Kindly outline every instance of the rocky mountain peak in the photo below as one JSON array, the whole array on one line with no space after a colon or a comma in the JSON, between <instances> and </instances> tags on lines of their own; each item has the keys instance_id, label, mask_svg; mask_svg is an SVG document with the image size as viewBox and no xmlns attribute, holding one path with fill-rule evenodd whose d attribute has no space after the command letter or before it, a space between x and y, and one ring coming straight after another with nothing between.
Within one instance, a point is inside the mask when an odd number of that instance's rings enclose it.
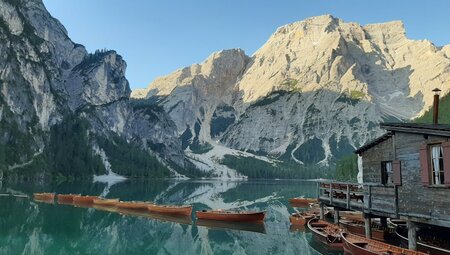
<instances>
[{"instance_id":1,"label":"rocky mountain peak","mask_svg":"<svg viewBox=\"0 0 450 255\"><path fill-rule=\"evenodd\" d=\"M156 96L163 97L159 102L177 124L179 133L189 133L192 141L207 141L220 139L223 144L234 149L265 155L269 155L308 164L327 164L379 134L378 123L387 119L407 120L418 116L430 106L432 99L431 90L436 86L447 92L450 84L450 64L448 45L438 49L431 42L424 40L420 41L408 39L402 21L395 21L386 23L363 25L353 22L347 22L329 15L322 15L285 25L277 29L264 45L248 59L238 52L219 52L213 54L201 64L178 70L167 76L156 80L145 90L140 91L142 97L152 98ZM226 53L231 57L220 56Z\"/></svg>"},{"instance_id":2,"label":"rocky mountain peak","mask_svg":"<svg viewBox=\"0 0 450 255\"><path fill-rule=\"evenodd\" d=\"M329 32L333 30L338 27L341 21L340 19L336 18L331 15L327 14L327 15L316 16L308 18L302 21L299 21L284 25L278 28L272 36L273 37L288 35L291 33L298 33L305 32L309 33L322 32Z\"/></svg>"},{"instance_id":3,"label":"rocky mountain peak","mask_svg":"<svg viewBox=\"0 0 450 255\"><path fill-rule=\"evenodd\" d=\"M228 90L230 85L233 86L237 78L242 72L249 60L249 58L242 49L229 49L212 53L206 60L199 64L194 64L191 66L176 70L175 72L169 75L158 78L154 81L145 89L137 89L132 92L131 97L136 98L148 98L152 96L168 96L174 89L186 86L193 86L197 87L203 84L202 86L209 86L220 85L219 90Z\"/></svg>"},{"instance_id":4,"label":"rocky mountain peak","mask_svg":"<svg viewBox=\"0 0 450 255\"><path fill-rule=\"evenodd\" d=\"M201 65L201 73L206 76L215 78L220 80L225 79L232 77L237 77L242 70L248 60L248 57L242 49L230 49L228 50L224 50L211 54Z\"/></svg>"}]
</instances>

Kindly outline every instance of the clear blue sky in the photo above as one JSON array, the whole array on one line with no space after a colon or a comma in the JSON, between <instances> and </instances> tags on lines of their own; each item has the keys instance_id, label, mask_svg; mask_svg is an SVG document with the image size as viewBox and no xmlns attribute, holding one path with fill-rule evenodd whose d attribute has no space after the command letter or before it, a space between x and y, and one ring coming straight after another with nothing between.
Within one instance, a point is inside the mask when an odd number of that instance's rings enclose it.
<instances>
[{"instance_id":1,"label":"clear blue sky","mask_svg":"<svg viewBox=\"0 0 450 255\"><path fill-rule=\"evenodd\" d=\"M357 0L288 0L284 1L242 0L162 0L158 1L148 0L44 0L45 5L52 15L61 21L68 31L73 41L85 45L90 52L104 48L113 49L123 56L128 65L127 76L132 88L146 87L156 77L165 75L179 68L203 61L211 53L222 49L241 48L249 55L253 54L279 26L316 15L329 14L347 21L357 22L362 24L377 23L394 20L402 20L405 24L408 36L413 39L428 39L440 46L450 43L450 1L444 0L373 0L369 1Z\"/></svg>"}]
</instances>

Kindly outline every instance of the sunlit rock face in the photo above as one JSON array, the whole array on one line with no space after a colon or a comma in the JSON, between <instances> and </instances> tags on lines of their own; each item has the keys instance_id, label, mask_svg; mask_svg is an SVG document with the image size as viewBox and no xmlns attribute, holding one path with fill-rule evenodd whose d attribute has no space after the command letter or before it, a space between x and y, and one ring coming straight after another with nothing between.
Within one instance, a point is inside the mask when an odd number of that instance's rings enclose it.
<instances>
[{"instance_id":1,"label":"sunlit rock face","mask_svg":"<svg viewBox=\"0 0 450 255\"><path fill-rule=\"evenodd\" d=\"M146 89L134 91L131 96L157 100L170 115L177 125L180 135L187 130L201 141L219 140L228 147L276 157L285 156L300 163L326 165L381 133L377 123L384 121L405 121L420 115L432 105L432 89L437 87L448 93L450 85L450 55L449 46L437 47L427 40L408 40L402 21L397 21L379 24L362 25L343 21L328 14L281 26L253 56L247 57L239 50L222 51L211 55L204 63L193 65L156 80ZM217 129L217 123L222 123L221 128Z\"/></svg>"},{"instance_id":2,"label":"sunlit rock face","mask_svg":"<svg viewBox=\"0 0 450 255\"><path fill-rule=\"evenodd\" d=\"M133 107L128 100L131 92L125 75L126 63L115 51L99 51L89 55L84 46L71 41L63 25L49 14L41 1L0 1L0 121L2 121L0 141L9 139L16 132L25 137L26 147L31 149L29 153L24 152L22 158L13 163L29 162L35 154L44 150L48 132L52 126L61 122L64 117L72 114L86 118L91 124L91 134L104 135L116 134L128 140L133 141L144 149L150 149L149 144L162 144L161 157L182 165L184 155L176 135L176 126L165 113L150 109L146 112Z\"/></svg>"},{"instance_id":3,"label":"sunlit rock face","mask_svg":"<svg viewBox=\"0 0 450 255\"><path fill-rule=\"evenodd\" d=\"M156 79L147 89L137 90L133 92L133 97L142 98L158 98L165 110L175 122L180 132L184 132L186 128L190 129L192 133L195 133L195 124L201 127L198 135L201 141L209 141L211 131L211 121L218 107L233 112L232 103L233 90L238 78L242 74L249 59L242 50L236 49L234 50L226 50L214 53L206 59L203 63L190 66L176 71L168 76Z\"/></svg>"}]
</instances>

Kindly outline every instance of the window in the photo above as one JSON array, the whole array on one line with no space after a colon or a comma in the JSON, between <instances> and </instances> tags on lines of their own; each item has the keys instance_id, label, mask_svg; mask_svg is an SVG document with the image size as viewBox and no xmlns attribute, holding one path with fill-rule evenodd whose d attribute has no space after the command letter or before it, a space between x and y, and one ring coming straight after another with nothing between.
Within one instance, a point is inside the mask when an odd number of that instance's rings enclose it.
<instances>
[{"instance_id":1,"label":"window","mask_svg":"<svg viewBox=\"0 0 450 255\"><path fill-rule=\"evenodd\" d=\"M381 183L384 184L392 184L393 182L393 174L392 161L383 161L381 164Z\"/></svg>"},{"instance_id":2,"label":"window","mask_svg":"<svg viewBox=\"0 0 450 255\"><path fill-rule=\"evenodd\" d=\"M430 146L431 160L431 172L432 184L437 185L444 184L444 166L443 153L443 149L441 144L435 144L437 145L432 145Z\"/></svg>"}]
</instances>

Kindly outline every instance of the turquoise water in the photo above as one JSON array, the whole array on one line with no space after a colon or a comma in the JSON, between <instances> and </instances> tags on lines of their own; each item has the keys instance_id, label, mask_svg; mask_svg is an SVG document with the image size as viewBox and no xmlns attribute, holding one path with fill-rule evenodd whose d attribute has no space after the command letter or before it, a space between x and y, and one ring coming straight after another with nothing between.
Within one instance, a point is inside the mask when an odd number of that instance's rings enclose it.
<instances>
[{"instance_id":1,"label":"turquoise water","mask_svg":"<svg viewBox=\"0 0 450 255\"><path fill-rule=\"evenodd\" d=\"M78 193L104 196L110 198L119 198L123 200L143 200L166 204L194 204L194 210L214 208L228 209L233 208L256 210L266 210L267 214L264 226L260 227L233 225L204 227L196 225L194 217L183 219L164 218L158 219L146 216L125 215L93 208L82 208L66 205L39 203L30 198L13 196L0 196L0 254L188 254L327 254L328 252L311 240L311 233L305 230L291 231L288 216L294 209L287 203L288 198L300 195L315 197L316 183L299 181L244 181L240 182L228 181L173 181L153 180L151 181L128 181L112 185L97 183L85 183L37 184L39 183L0 184L0 193L26 195L32 198L34 192Z\"/></svg>"}]
</instances>

